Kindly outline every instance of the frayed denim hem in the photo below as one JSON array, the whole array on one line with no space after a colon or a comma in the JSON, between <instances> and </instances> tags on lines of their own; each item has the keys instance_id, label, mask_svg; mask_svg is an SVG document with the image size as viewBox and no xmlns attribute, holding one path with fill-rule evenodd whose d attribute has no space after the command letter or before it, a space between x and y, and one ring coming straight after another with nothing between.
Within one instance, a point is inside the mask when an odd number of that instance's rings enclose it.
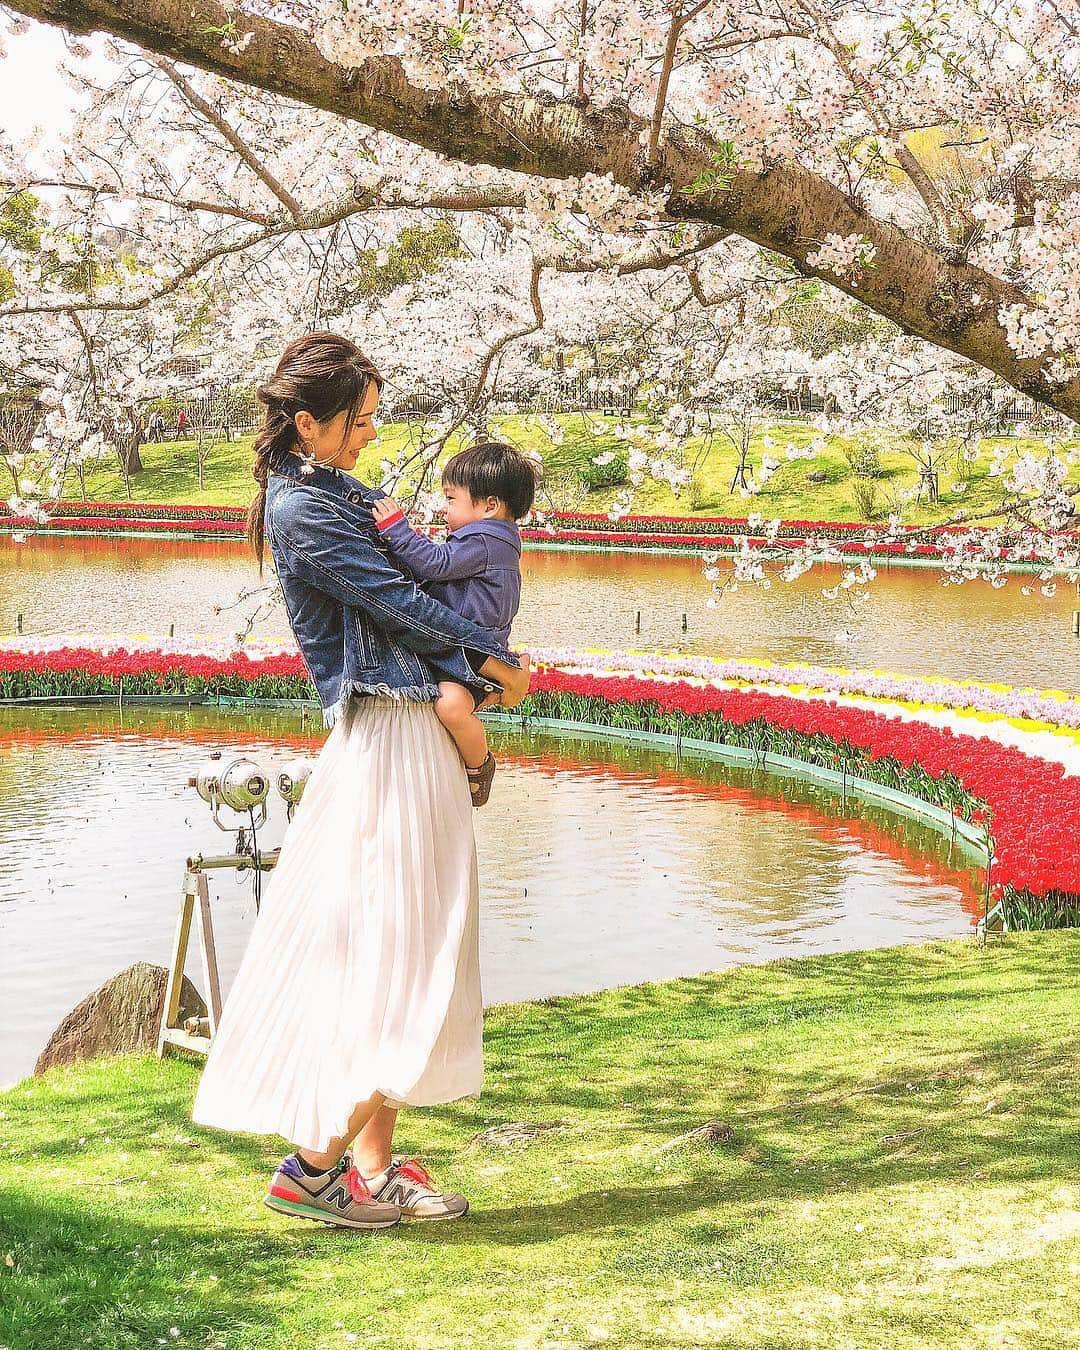
<instances>
[{"instance_id":1,"label":"frayed denim hem","mask_svg":"<svg viewBox=\"0 0 1080 1350\"><path fill-rule=\"evenodd\" d=\"M387 698L397 701L420 702L434 702L439 696L439 685L431 683L393 688L385 683L372 684L349 680L343 683L342 691L336 703L323 709L323 721L325 729L332 729L343 714L353 695Z\"/></svg>"}]
</instances>

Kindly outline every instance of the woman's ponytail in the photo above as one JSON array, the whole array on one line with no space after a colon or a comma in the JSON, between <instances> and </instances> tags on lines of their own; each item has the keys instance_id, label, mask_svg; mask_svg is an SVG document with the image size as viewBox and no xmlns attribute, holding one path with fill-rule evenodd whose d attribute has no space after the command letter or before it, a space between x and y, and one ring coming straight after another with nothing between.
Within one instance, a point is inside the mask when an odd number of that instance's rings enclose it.
<instances>
[{"instance_id":1,"label":"woman's ponytail","mask_svg":"<svg viewBox=\"0 0 1080 1350\"><path fill-rule=\"evenodd\" d=\"M274 381L257 388L257 398L265 405L264 422L256 436L253 447L254 455L253 476L258 486L257 494L249 506L246 521L246 533L248 542L258 562L261 577L264 565L265 539L265 506L268 480L273 465L289 452L296 439L295 426L291 417L286 415L281 399L274 392Z\"/></svg>"}]
</instances>

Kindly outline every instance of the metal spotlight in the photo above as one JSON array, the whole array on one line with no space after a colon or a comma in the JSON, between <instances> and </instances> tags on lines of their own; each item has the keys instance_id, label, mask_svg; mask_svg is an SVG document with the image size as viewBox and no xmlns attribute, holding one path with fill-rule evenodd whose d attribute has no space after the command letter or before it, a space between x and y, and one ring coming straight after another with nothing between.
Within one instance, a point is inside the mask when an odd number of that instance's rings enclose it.
<instances>
[{"instance_id":1,"label":"metal spotlight","mask_svg":"<svg viewBox=\"0 0 1080 1350\"><path fill-rule=\"evenodd\" d=\"M263 825L267 818L266 800L270 789L269 779L264 771L251 760L239 756L222 769L220 752L212 752L207 761L202 764L194 777L188 780L190 786L195 787L199 796L211 806L214 821L223 831L230 832L236 827L221 821L218 810L223 804L239 814L249 814L257 808L260 815L252 820L255 826Z\"/></svg>"},{"instance_id":2,"label":"metal spotlight","mask_svg":"<svg viewBox=\"0 0 1080 1350\"><path fill-rule=\"evenodd\" d=\"M277 778L277 790L286 803L288 816L290 820L303 795L313 768L313 762L306 758L300 757L286 763L280 771Z\"/></svg>"},{"instance_id":3,"label":"metal spotlight","mask_svg":"<svg viewBox=\"0 0 1080 1350\"><path fill-rule=\"evenodd\" d=\"M270 788L268 777L262 769L252 761L242 757L231 762L221 774L220 789L222 801L234 811L247 812L257 807L261 809L261 819L256 823L261 824L266 821L266 801Z\"/></svg>"},{"instance_id":4,"label":"metal spotlight","mask_svg":"<svg viewBox=\"0 0 1080 1350\"><path fill-rule=\"evenodd\" d=\"M220 778L220 764L221 756L220 752L212 752L207 761L202 764L197 771L196 775L188 780L189 786L195 787L199 796L213 807L220 798L221 793Z\"/></svg>"}]
</instances>

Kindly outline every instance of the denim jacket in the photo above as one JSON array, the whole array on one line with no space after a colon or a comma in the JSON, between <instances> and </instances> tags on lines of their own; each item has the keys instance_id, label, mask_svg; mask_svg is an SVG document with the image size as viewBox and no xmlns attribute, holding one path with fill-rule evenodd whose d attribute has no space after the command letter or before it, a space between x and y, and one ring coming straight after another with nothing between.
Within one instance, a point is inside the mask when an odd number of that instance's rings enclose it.
<instances>
[{"instance_id":1,"label":"denim jacket","mask_svg":"<svg viewBox=\"0 0 1080 1350\"><path fill-rule=\"evenodd\" d=\"M509 641L510 627L519 607L521 588L521 538L515 522L494 517L467 523L448 535L444 543L434 542L413 529L401 513L379 523L378 528L393 555L424 588L426 593L490 631L503 645Z\"/></svg>"},{"instance_id":2,"label":"denim jacket","mask_svg":"<svg viewBox=\"0 0 1080 1350\"><path fill-rule=\"evenodd\" d=\"M369 506L380 495L339 471L318 466L310 476L301 475L301 459L289 453L277 462L268 479L264 518L265 528L291 627L322 704L324 725L332 727L354 693L430 702L438 696L437 680L453 680L481 695L498 687L476 674L470 656L478 667L491 655L513 665L519 664L494 636L420 591L385 554Z\"/></svg>"}]
</instances>

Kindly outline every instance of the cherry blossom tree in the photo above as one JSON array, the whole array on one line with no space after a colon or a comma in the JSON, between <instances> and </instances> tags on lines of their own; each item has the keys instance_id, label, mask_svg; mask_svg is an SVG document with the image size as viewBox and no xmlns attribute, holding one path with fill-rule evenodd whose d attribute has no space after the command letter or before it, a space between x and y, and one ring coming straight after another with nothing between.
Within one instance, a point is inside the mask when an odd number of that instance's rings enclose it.
<instances>
[{"instance_id":1,"label":"cherry blossom tree","mask_svg":"<svg viewBox=\"0 0 1080 1350\"><path fill-rule=\"evenodd\" d=\"M87 321L163 313L173 334L201 333L254 371L296 327L333 324L363 339L400 391L426 385L442 405L389 475L414 474L415 490L449 436L499 410L499 392L568 347L602 346L656 425L624 427L631 481L647 473L681 489L693 471L692 432L713 425L764 354L780 369L789 309L826 282L832 310L873 315L873 335L779 373L831 393L852 426L867 409L920 446L950 441L953 415L975 425L965 391L987 386L987 409L1019 393L1072 421L1080 420L1080 181L1080 65L1076 0L1039 0L1012 11L977 0L868 7L852 0L757 0L738 9L708 0L561 3L549 0L245 0L26 0L4 8L82 34L103 30L122 42L123 71L95 96L47 173L31 172L17 147L6 147L1 175L10 195L32 191L48 203L40 262L8 258L12 295L0 305L0 345L39 341L66 388L92 383ZM1078 566L1075 547L1050 538L1069 498L1057 446L1003 471L1002 536L991 547L1028 550L1068 575ZM422 221L445 235L424 264L405 270L400 239ZM925 135L951 146L963 173L938 174L921 147ZM776 467L770 452L734 486L752 493Z\"/></svg>"},{"instance_id":2,"label":"cherry blossom tree","mask_svg":"<svg viewBox=\"0 0 1080 1350\"><path fill-rule=\"evenodd\" d=\"M737 9L713 0L607 0L569 5L547 0L242 0L77 0L23 0L8 9L83 33L102 29L156 54L172 80L191 85L172 63L177 59L243 85L335 116L387 133L473 169L467 191L480 206L486 168L516 173L518 195L532 209L581 204L582 193L610 217L614 204L595 192L597 177L627 192L617 210L668 230L687 220L739 235L787 257L802 274L821 276L912 332L984 365L1033 397L1075 416L1080 406L1080 378L1075 363L1078 311L1076 216L1078 24L1075 0L1041 0L1008 10L981 0L868 7L848 0L758 0ZM314 209L303 186L249 146L282 146L280 118L270 137L239 136L236 120L219 116L219 129L277 203L276 229ZM909 134L921 128L946 128L969 143L978 168L971 193L941 189L909 143Z\"/></svg>"}]
</instances>

